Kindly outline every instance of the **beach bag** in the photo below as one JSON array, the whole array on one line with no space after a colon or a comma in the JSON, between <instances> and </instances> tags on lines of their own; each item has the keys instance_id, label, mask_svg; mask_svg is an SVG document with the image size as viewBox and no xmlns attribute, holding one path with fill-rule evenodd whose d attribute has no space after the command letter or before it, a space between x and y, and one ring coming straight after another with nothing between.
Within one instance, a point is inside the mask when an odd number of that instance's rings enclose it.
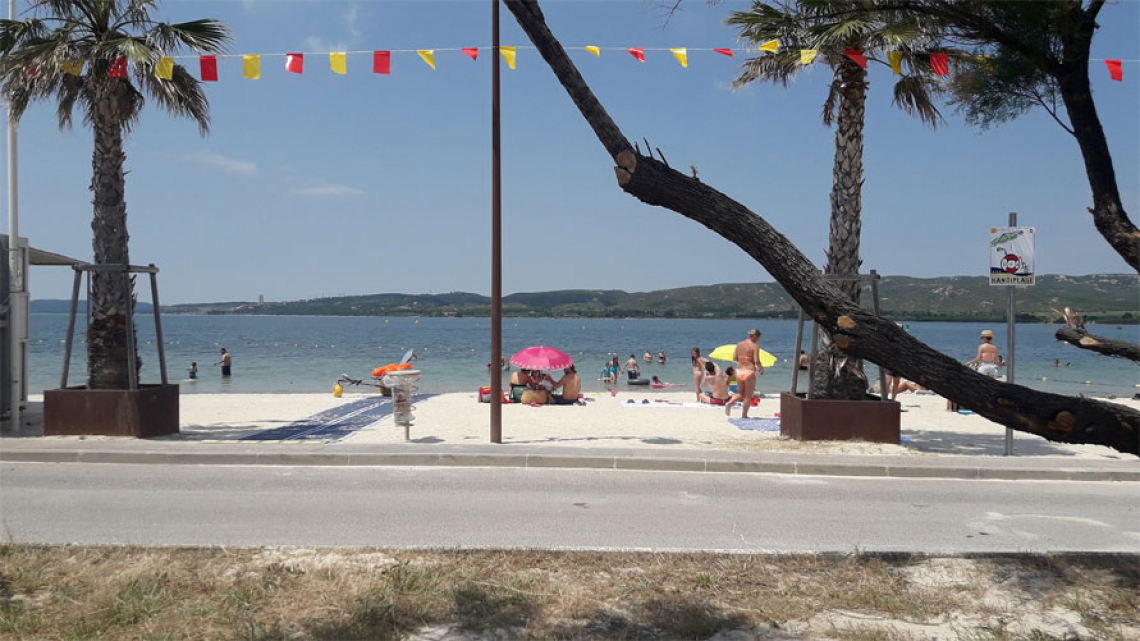
<instances>
[{"instance_id":1,"label":"beach bag","mask_svg":"<svg viewBox=\"0 0 1140 641\"><path fill-rule=\"evenodd\" d=\"M478 399L480 403L491 403L491 388L488 386L479 387L478 394ZM501 394L502 398L502 403L507 404L512 402L508 397L506 392L504 390Z\"/></svg>"}]
</instances>

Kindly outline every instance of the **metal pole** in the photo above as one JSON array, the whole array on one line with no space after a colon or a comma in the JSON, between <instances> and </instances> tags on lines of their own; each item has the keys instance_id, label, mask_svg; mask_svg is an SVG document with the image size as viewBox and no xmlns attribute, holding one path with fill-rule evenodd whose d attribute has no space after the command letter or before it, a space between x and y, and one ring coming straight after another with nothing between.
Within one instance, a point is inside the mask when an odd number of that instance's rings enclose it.
<instances>
[{"instance_id":1,"label":"metal pole","mask_svg":"<svg viewBox=\"0 0 1140 641\"><path fill-rule=\"evenodd\" d=\"M809 399L813 399L812 384L816 367L817 351L819 336L819 327L818 322L813 321L812 326L811 346L809 360L809 369L808 373L809 383L808 390L806 396Z\"/></svg>"},{"instance_id":2,"label":"metal pole","mask_svg":"<svg viewBox=\"0 0 1140 641\"><path fill-rule=\"evenodd\" d=\"M19 242L18 217L18 127L14 120L12 107L10 102L7 106L8 125L7 136L8 171L7 176L8 198L9 270L9 305L10 373L11 397L10 428L18 430L20 425L20 407L23 386L22 357L23 346L20 339L22 333L23 313L20 304L22 298L24 277ZM14 21L17 17L16 0L9 0L8 18Z\"/></svg>"},{"instance_id":3,"label":"metal pole","mask_svg":"<svg viewBox=\"0 0 1140 641\"><path fill-rule=\"evenodd\" d=\"M1015 292L1016 286L1010 285L1006 288L1008 292L1007 327L1007 376L1006 381L1011 384L1015 382L1015 328L1016 324L1015 317ZM1013 455L1013 430L1006 427L1004 455L1009 456ZM1009 227L1017 226L1017 212L1009 212Z\"/></svg>"},{"instance_id":4,"label":"metal pole","mask_svg":"<svg viewBox=\"0 0 1140 641\"><path fill-rule=\"evenodd\" d=\"M872 278L871 282L873 301L873 308L876 316L881 316L878 285L879 276L876 270L871 270L870 273ZM881 393L880 400L884 402L889 401L889 390L887 390L887 384L885 370L882 366L878 366Z\"/></svg>"},{"instance_id":5,"label":"metal pole","mask_svg":"<svg viewBox=\"0 0 1140 641\"><path fill-rule=\"evenodd\" d=\"M492 443L502 443L502 315L501 300L502 296L501 231L501 160L500 117L500 49L499 0L492 0L493 5L492 28L492 214L491 334L491 390L490 439Z\"/></svg>"},{"instance_id":6,"label":"metal pole","mask_svg":"<svg viewBox=\"0 0 1140 641\"><path fill-rule=\"evenodd\" d=\"M78 303L78 299L83 273L80 269L76 268L69 313L68 328L65 345L65 354L60 389L66 389L68 385L69 370L72 353Z\"/></svg>"},{"instance_id":7,"label":"metal pole","mask_svg":"<svg viewBox=\"0 0 1140 641\"><path fill-rule=\"evenodd\" d=\"M129 390L138 390L137 348L133 317L134 309L132 298L131 275L129 271L129 265L124 265L124 278L126 279L125 324L127 334L126 338L127 352Z\"/></svg>"},{"instance_id":8,"label":"metal pole","mask_svg":"<svg viewBox=\"0 0 1140 641\"><path fill-rule=\"evenodd\" d=\"M161 382L164 386L168 384L168 379L161 322L159 298L157 284L157 273L153 271L150 275L153 311L154 317L160 369ZM152 262L149 266L155 269L155 265Z\"/></svg>"},{"instance_id":9,"label":"metal pole","mask_svg":"<svg viewBox=\"0 0 1140 641\"><path fill-rule=\"evenodd\" d=\"M802 307L799 310L795 346L793 353L792 377L791 386L791 393L794 397L797 393L799 372L799 357L802 347L803 333L805 318L805 313Z\"/></svg>"}]
</instances>

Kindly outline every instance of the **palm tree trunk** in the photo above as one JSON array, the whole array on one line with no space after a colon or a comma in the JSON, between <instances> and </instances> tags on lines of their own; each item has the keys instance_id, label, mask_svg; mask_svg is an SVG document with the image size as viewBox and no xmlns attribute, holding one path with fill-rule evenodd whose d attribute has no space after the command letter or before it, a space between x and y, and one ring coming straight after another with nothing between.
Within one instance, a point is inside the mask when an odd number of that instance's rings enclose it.
<instances>
[{"instance_id":1,"label":"palm tree trunk","mask_svg":"<svg viewBox=\"0 0 1140 641\"><path fill-rule=\"evenodd\" d=\"M862 261L859 256L861 228L861 191L863 183L863 131L865 119L866 71L850 60L845 58L840 64L838 73L840 77L839 108L836 128L829 244L825 274L859 274ZM811 396L824 399L857 400L865 397L866 383L862 361L843 353L825 331L811 382ZM835 283L853 304L859 302L860 285L858 281Z\"/></svg>"},{"instance_id":2,"label":"palm tree trunk","mask_svg":"<svg viewBox=\"0 0 1140 641\"><path fill-rule=\"evenodd\" d=\"M94 141L92 190L94 215L92 220L94 260L96 265L129 264L128 237L126 222L124 160L122 128L115 115L123 112L123 108L115 102L123 97L119 92L94 89L93 104ZM133 286L124 273L103 273L93 272L91 276L90 309L91 321L88 333L88 387L92 389L125 389L129 387L129 376L127 352L127 315L133 312Z\"/></svg>"}]
</instances>

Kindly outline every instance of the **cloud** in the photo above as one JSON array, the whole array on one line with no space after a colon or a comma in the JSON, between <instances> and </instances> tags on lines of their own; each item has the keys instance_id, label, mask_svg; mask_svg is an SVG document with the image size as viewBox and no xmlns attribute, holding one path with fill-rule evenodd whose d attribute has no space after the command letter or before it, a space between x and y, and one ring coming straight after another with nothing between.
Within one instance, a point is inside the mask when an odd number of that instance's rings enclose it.
<instances>
[{"instance_id":1,"label":"cloud","mask_svg":"<svg viewBox=\"0 0 1140 641\"><path fill-rule=\"evenodd\" d=\"M290 193L303 196L329 196L333 197L356 196L365 194L364 191L353 187L337 184L325 184L315 186L290 189Z\"/></svg>"},{"instance_id":2,"label":"cloud","mask_svg":"<svg viewBox=\"0 0 1140 641\"><path fill-rule=\"evenodd\" d=\"M305 51L319 53L345 51L350 47L343 41L330 42L319 36L311 36L305 37Z\"/></svg>"},{"instance_id":3,"label":"cloud","mask_svg":"<svg viewBox=\"0 0 1140 641\"><path fill-rule=\"evenodd\" d=\"M255 162L230 158L218 153L212 152L203 152L185 158L186 161L212 165L220 168L229 173L245 175L254 175L258 171Z\"/></svg>"},{"instance_id":4,"label":"cloud","mask_svg":"<svg viewBox=\"0 0 1140 641\"><path fill-rule=\"evenodd\" d=\"M347 39L330 40L320 35L310 35L305 38L306 51L319 52L330 52L345 51L351 49L353 44L359 40L362 34L356 25L358 17L357 7L353 5L338 14L346 29L348 35Z\"/></svg>"}]
</instances>

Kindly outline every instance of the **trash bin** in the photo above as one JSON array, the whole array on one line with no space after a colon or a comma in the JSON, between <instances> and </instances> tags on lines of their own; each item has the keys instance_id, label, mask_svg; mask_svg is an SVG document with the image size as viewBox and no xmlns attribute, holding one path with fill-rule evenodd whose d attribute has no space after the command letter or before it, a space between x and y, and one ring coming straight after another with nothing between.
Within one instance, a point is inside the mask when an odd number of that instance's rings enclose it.
<instances>
[{"instance_id":1,"label":"trash bin","mask_svg":"<svg viewBox=\"0 0 1140 641\"><path fill-rule=\"evenodd\" d=\"M414 419L413 412L415 408L413 404L413 398L418 389L416 385L423 373L415 368L387 373L383 378L383 384L391 390L393 401L393 416L395 424L404 427L406 441L410 439L410 428Z\"/></svg>"}]
</instances>

